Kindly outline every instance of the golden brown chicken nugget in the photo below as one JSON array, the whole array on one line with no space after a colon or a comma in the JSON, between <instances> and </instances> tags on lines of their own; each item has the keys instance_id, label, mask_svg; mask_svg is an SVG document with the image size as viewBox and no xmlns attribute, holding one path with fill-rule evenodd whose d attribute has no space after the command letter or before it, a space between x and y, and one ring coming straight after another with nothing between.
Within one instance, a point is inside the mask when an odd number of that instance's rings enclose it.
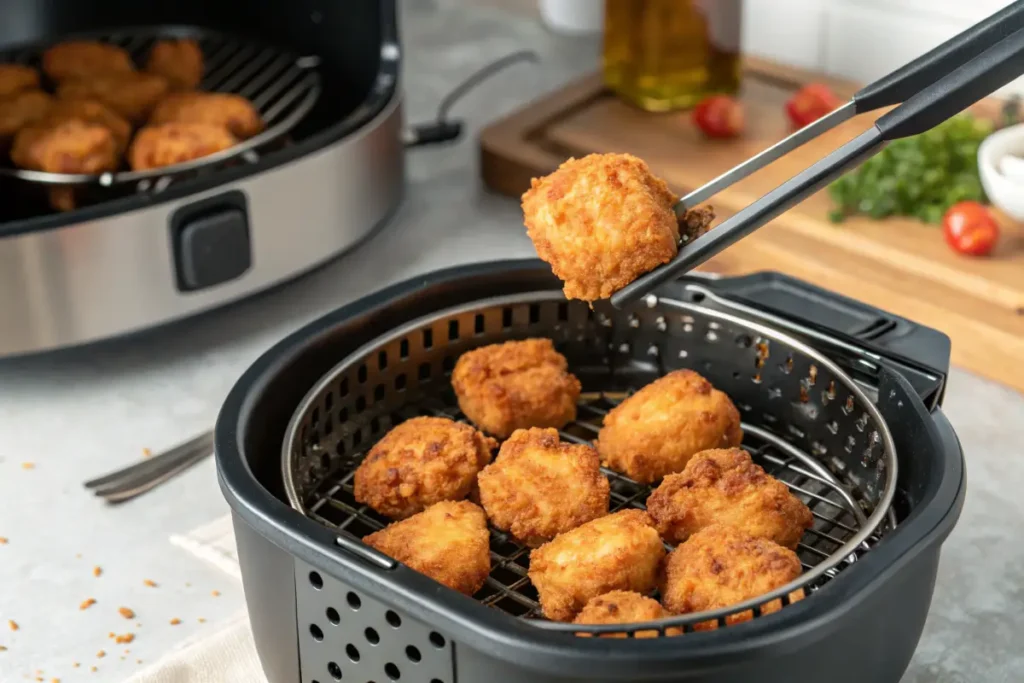
<instances>
[{"instance_id":1,"label":"golden brown chicken nugget","mask_svg":"<svg viewBox=\"0 0 1024 683\"><path fill-rule=\"evenodd\" d=\"M23 168L53 173L90 174L115 170L119 164L117 143L109 129L101 125L73 119L51 125L36 125L24 128L15 136L11 151L12 162Z\"/></svg>"},{"instance_id":2,"label":"golden brown chicken nugget","mask_svg":"<svg viewBox=\"0 0 1024 683\"><path fill-rule=\"evenodd\" d=\"M167 79L173 90L192 90L198 86L204 74L204 60L202 50L196 41L191 39L167 39L155 42L151 50L145 67L148 72L160 75Z\"/></svg>"},{"instance_id":3,"label":"golden brown chicken nugget","mask_svg":"<svg viewBox=\"0 0 1024 683\"><path fill-rule=\"evenodd\" d=\"M69 41L53 46L44 52L42 60L43 70L52 81L59 82L70 79L90 78L112 74L123 74L133 72L134 66L128 52L119 46L95 41Z\"/></svg>"},{"instance_id":4,"label":"golden brown chicken nugget","mask_svg":"<svg viewBox=\"0 0 1024 683\"><path fill-rule=\"evenodd\" d=\"M691 370L676 370L647 385L610 411L605 417L596 444L604 465L641 483L652 483L671 473L681 472L694 453L712 448L738 447L742 438L739 412L726 394L717 390L702 376Z\"/></svg>"},{"instance_id":5,"label":"golden brown chicken nugget","mask_svg":"<svg viewBox=\"0 0 1024 683\"><path fill-rule=\"evenodd\" d=\"M625 590L648 594L656 586L658 571L665 549L649 515L642 510L628 509L601 517L560 535L550 542L531 552L528 575L538 592L544 616L557 621L571 621L590 599L614 590Z\"/></svg>"},{"instance_id":6,"label":"golden brown chicken nugget","mask_svg":"<svg viewBox=\"0 0 1024 683\"><path fill-rule=\"evenodd\" d=\"M33 67L17 64L0 64L0 99L6 98L19 92L38 89L40 85L39 74Z\"/></svg>"},{"instance_id":7,"label":"golden brown chicken nugget","mask_svg":"<svg viewBox=\"0 0 1024 683\"><path fill-rule=\"evenodd\" d=\"M802 572L800 560L794 552L766 539L754 537L736 528L719 524L706 527L695 533L684 543L669 554L660 583L663 607L676 614L685 614L724 608L770 592L796 579ZM726 624L740 623L754 618L751 610L726 617ZM781 599L776 599L761 606L762 615L782 609ZM718 625L713 621L695 625L696 630L713 630ZM800 600L804 594L802 589L790 593L790 601Z\"/></svg>"},{"instance_id":8,"label":"golden brown chicken nugget","mask_svg":"<svg viewBox=\"0 0 1024 683\"><path fill-rule=\"evenodd\" d=\"M525 545L536 547L563 533L608 513L610 484L601 471L598 453L589 446L561 442L556 429L533 428L526 430L518 430L502 445L495 461L483 469L478 476L479 498L491 522L498 528L509 532Z\"/></svg>"},{"instance_id":9,"label":"golden brown chicken nugget","mask_svg":"<svg viewBox=\"0 0 1024 683\"><path fill-rule=\"evenodd\" d=\"M169 88L168 80L159 75L137 72L119 73L64 81L58 86L57 94L60 99L94 99L100 101L125 118L135 123L144 121L157 103L165 96Z\"/></svg>"},{"instance_id":10,"label":"golden brown chicken nugget","mask_svg":"<svg viewBox=\"0 0 1024 683\"><path fill-rule=\"evenodd\" d=\"M154 124L170 122L201 123L225 127L234 135L240 139L249 138L263 130L264 124L258 112L252 104L242 96L224 93L198 92L173 93L162 100L153 111L150 122Z\"/></svg>"},{"instance_id":11,"label":"golden brown chicken nugget","mask_svg":"<svg viewBox=\"0 0 1024 683\"><path fill-rule=\"evenodd\" d=\"M452 374L452 382L461 410L478 427L501 438L508 437L514 430L535 427L560 428L576 418L576 405L582 389L579 380L567 370L568 364L564 356L556 351L551 340L537 338L485 346L465 353L457 361Z\"/></svg>"},{"instance_id":12,"label":"golden brown chicken nugget","mask_svg":"<svg viewBox=\"0 0 1024 683\"><path fill-rule=\"evenodd\" d=\"M23 127L35 123L44 117L53 105L54 99L48 94L39 90L27 90L0 101L0 145L10 141L11 137Z\"/></svg>"},{"instance_id":13,"label":"golden brown chicken nugget","mask_svg":"<svg viewBox=\"0 0 1024 683\"><path fill-rule=\"evenodd\" d=\"M127 159L132 170L145 170L163 167L198 159L230 148L239 142L228 131L220 127L203 124L169 123L153 126L146 126L138 131L128 151Z\"/></svg>"},{"instance_id":14,"label":"golden brown chicken nugget","mask_svg":"<svg viewBox=\"0 0 1024 683\"><path fill-rule=\"evenodd\" d=\"M392 524L363 538L363 542L415 570L461 593L472 595L482 587L490 571L489 533L484 512L476 505L467 501L443 501L409 518Z\"/></svg>"},{"instance_id":15,"label":"golden brown chicken nugget","mask_svg":"<svg viewBox=\"0 0 1024 683\"><path fill-rule=\"evenodd\" d=\"M782 483L769 475L741 448L705 450L694 455L681 473L667 475L661 484L648 498L646 506L664 540L672 544L682 543L694 533L711 524L720 523L735 527L753 536L768 539L788 548L795 548L803 534L814 522L810 509Z\"/></svg>"},{"instance_id":16,"label":"golden brown chicken nugget","mask_svg":"<svg viewBox=\"0 0 1024 683\"><path fill-rule=\"evenodd\" d=\"M547 177L531 180L531 188L522 197L525 226L540 258L550 264L555 275L563 280L565 297L592 301L608 297L643 274L669 261L676 256L680 239L680 222L673 209L676 198L664 181L654 176L645 162L629 154L592 154L580 159L569 159ZM695 227L703 222L702 231L708 224L696 218L684 221L690 236L695 236Z\"/></svg>"},{"instance_id":17,"label":"golden brown chicken nugget","mask_svg":"<svg viewBox=\"0 0 1024 683\"><path fill-rule=\"evenodd\" d=\"M634 624L662 619L673 616L655 600L632 591L613 591L589 600L573 621L573 623L594 625L605 624ZM659 637L659 630L641 630L635 632L634 638L650 638ZM670 627L665 629L665 636L674 636L683 634L682 628ZM598 636L604 638L628 638L627 633L609 633ZM577 633L579 637L591 637L592 633Z\"/></svg>"},{"instance_id":18,"label":"golden brown chicken nugget","mask_svg":"<svg viewBox=\"0 0 1024 683\"><path fill-rule=\"evenodd\" d=\"M105 126L110 130L118 144L118 154L122 154L127 147L132 132L132 128L130 123L107 106L97 100L87 99L71 99L69 100L57 100L42 120L42 125L54 124L73 119L77 119L87 123L93 123Z\"/></svg>"},{"instance_id":19,"label":"golden brown chicken nugget","mask_svg":"<svg viewBox=\"0 0 1024 683\"><path fill-rule=\"evenodd\" d=\"M417 417L397 425L372 447L354 474L354 493L356 500L393 519L407 518L440 501L463 499L469 494L479 471L491 461L491 450L497 447L497 442L468 425L438 417Z\"/></svg>"}]
</instances>

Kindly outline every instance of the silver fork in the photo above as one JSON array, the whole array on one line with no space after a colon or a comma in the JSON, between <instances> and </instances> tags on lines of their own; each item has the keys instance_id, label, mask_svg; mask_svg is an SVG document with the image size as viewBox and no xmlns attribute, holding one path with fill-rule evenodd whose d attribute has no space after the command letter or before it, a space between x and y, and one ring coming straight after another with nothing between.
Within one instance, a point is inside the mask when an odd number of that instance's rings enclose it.
<instances>
[{"instance_id":1,"label":"silver fork","mask_svg":"<svg viewBox=\"0 0 1024 683\"><path fill-rule=\"evenodd\" d=\"M111 503L124 502L151 490L181 473L211 454L213 450L213 431L208 431L190 440L142 461L95 479L85 482L84 486L100 497Z\"/></svg>"}]
</instances>

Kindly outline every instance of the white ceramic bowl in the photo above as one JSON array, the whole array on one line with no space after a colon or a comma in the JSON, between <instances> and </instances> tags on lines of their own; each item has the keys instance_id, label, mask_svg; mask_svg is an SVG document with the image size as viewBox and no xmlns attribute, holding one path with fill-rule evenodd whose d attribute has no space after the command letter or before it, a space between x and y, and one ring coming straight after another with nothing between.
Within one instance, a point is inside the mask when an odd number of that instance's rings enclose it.
<instances>
[{"instance_id":1,"label":"white ceramic bowl","mask_svg":"<svg viewBox=\"0 0 1024 683\"><path fill-rule=\"evenodd\" d=\"M1024 221L1024 124L1018 124L998 131L986 138L979 147L978 156L979 173L984 188L991 203L1018 221Z\"/></svg>"}]
</instances>

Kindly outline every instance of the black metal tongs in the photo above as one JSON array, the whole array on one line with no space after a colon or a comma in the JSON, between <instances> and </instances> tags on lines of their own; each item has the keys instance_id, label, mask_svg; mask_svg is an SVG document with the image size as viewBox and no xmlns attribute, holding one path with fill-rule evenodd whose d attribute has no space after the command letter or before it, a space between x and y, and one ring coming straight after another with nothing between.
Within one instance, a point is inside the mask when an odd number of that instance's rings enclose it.
<instances>
[{"instance_id":1,"label":"black metal tongs","mask_svg":"<svg viewBox=\"0 0 1024 683\"><path fill-rule=\"evenodd\" d=\"M922 133L962 111L1024 73L1024 0L1019 0L929 52L859 91L849 102L680 199L674 208L679 216L703 201L853 116L896 104L903 103L877 119L874 126L680 249L675 259L629 284L611 296L611 304L618 309L645 296L657 286L701 264L819 190L852 167L881 150L888 142Z\"/></svg>"}]
</instances>

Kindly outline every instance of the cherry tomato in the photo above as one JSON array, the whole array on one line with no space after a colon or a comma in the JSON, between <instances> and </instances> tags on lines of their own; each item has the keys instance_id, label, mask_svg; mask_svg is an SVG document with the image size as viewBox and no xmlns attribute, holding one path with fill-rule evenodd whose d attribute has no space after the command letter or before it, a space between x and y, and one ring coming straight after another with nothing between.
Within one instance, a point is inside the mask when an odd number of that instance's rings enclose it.
<instances>
[{"instance_id":1,"label":"cherry tomato","mask_svg":"<svg viewBox=\"0 0 1024 683\"><path fill-rule=\"evenodd\" d=\"M945 214L943 220L943 231L946 242L957 253L974 256L986 256L992 251L999 237L999 227L992 215L983 205L973 201L963 201L952 206Z\"/></svg>"},{"instance_id":2,"label":"cherry tomato","mask_svg":"<svg viewBox=\"0 0 1024 683\"><path fill-rule=\"evenodd\" d=\"M734 99L725 95L716 95L709 97L697 104L693 111L693 121L707 137L716 138L729 138L737 136L742 132L744 125L744 115L741 105Z\"/></svg>"},{"instance_id":3,"label":"cherry tomato","mask_svg":"<svg viewBox=\"0 0 1024 683\"><path fill-rule=\"evenodd\" d=\"M785 108L788 116L795 127L801 128L813 122L829 113L841 105L841 100L824 84L809 84L797 91L786 103Z\"/></svg>"}]
</instances>

